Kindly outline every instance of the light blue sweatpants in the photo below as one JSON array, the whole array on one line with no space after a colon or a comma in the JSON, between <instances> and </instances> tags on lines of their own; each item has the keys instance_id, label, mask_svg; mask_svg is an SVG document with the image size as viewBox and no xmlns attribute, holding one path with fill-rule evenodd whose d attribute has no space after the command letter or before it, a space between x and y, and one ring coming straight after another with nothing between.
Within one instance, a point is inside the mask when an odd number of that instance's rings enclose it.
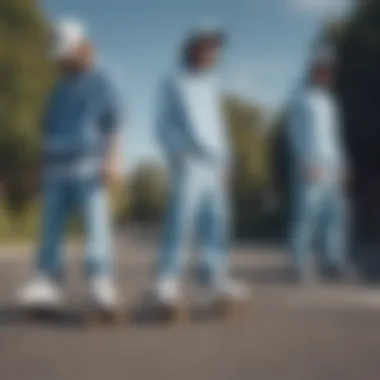
<instances>
[{"instance_id":1,"label":"light blue sweatpants","mask_svg":"<svg viewBox=\"0 0 380 380\"><path fill-rule=\"evenodd\" d=\"M89 276L110 274L111 268L111 227L106 192L103 186L93 179L67 178L47 178L44 182L42 199L43 203L42 226L41 246L37 256L37 268L39 272L53 279L59 279L63 273L62 250L64 231L68 217L73 211L82 218L84 229L85 261L85 269Z\"/></svg>"},{"instance_id":2,"label":"light blue sweatpants","mask_svg":"<svg viewBox=\"0 0 380 380\"><path fill-rule=\"evenodd\" d=\"M194 245L199 253L198 280L205 283L217 281L227 275L228 267L229 221L229 204L223 174L218 170L205 167L202 163L187 163L186 166L172 172L170 191L165 222L162 242L158 253L156 269L158 278L180 279L182 271L190 252Z\"/></svg>"},{"instance_id":3,"label":"light blue sweatpants","mask_svg":"<svg viewBox=\"0 0 380 380\"><path fill-rule=\"evenodd\" d=\"M324 266L339 266L345 263L346 257L346 245L348 216L346 199L339 187L327 183L315 184L299 183L295 185L293 196L293 213L290 225L290 241L292 257L292 262L295 269L300 272L305 270L308 265L314 242L321 256L321 261Z\"/></svg>"}]
</instances>

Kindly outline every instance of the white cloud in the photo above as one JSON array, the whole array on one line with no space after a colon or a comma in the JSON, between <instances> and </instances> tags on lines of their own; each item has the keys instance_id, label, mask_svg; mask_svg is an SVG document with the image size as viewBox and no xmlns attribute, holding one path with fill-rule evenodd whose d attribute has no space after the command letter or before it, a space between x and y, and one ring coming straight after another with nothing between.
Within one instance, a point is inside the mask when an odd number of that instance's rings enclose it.
<instances>
[{"instance_id":1,"label":"white cloud","mask_svg":"<svg viewBox=\"0 0 380 380\"><path fill-rule=\"evenodd\" d=\"M346 11L351 6L352 0L287 0L290 6L294 9L298 11L308 12L315 13L313 12L324 13L342 13Z\"/></svg>"}]
</instances>

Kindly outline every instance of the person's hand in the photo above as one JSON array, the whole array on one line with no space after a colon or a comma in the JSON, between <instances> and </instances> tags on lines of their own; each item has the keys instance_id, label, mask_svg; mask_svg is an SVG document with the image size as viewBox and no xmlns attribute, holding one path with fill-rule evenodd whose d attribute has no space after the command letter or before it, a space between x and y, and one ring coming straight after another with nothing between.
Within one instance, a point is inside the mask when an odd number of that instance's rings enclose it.
<instances>
[{"instance_id":1,"label":"person's hand","mask_svg":"<svg viewBox=\"0 0 380 380\"><path fill-rule=\"evenodd\" d=\"M315 165L311 165L306 167L304 173L307 181L312 182L318 182L321 180L322 176L323 175L322 170L319 166Z\"/></svg>"},{"instance_id":2,"label":"person's hand","mask_svg":"<svg viewBox=\"0 0 380 380\"><path fill-rule=\"evenodd\" d=\"M118 185L121 183L122 179L121 171L115 160L111 159L105 159L102 164L100 174L102 183L108 187L113 187Z\"/></svg>"},{"instance_id":3,"label":"person's hand","mask_svg":"<svg viewBox=\"0 0 380 380\"><path fill-rule=\"evenodd\" d=\"M348 170L344 170L339 174L338 181L338 185L341 189L346 195L350 195L350 194L352 187L352 178Z\"/></svg>"}]
</instances>

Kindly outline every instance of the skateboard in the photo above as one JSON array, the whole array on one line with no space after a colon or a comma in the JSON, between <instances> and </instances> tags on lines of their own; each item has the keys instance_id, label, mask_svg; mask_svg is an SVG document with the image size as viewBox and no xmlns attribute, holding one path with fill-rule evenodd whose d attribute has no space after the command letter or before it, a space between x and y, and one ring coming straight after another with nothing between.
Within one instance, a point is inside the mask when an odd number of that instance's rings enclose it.
<instances>
[{"instance_id":1,"label":"skateboard","mask_svg":"<svg viewBox=\"0 0 380 380\"><path fill-rule=\"evenodd\" d=\"M171 306L163 305L156 306L154 310L155 320L172 325L184 325L189 323L192 321L210 320L237 321L246 318L249 314L250 306L249 302L238 300L219 300L203 308L196 308L190 309L190 307L180 306L175 307Z\"/></svg>"},{"instance_id":2,"label":"skateboard","mask_svg":"<svg viewBox=\"0 0 380 380\"><path fill-rule=\"evenodd\" d=\"M90 327L103 326L118 327L122 326L126 324L128 319L126 309L122 308L123 307L112 309L104 309L92 306L84 309L82 312L83 319L82 320L84 325Z\"/></svg>"},{"instance_id":3,"label":"skateboard","mask_svg":"<svg viewBox=\"0 0 380 380\"><path fill-rule=\"evenodd\" d=\"M184 307L177 307L165 305L156 305L154 312L155 316L158 321L174 325L181 325L186 324L190 322L190 314L188 309Z\"/></svg>"},{"instance_id":4,"label":"skateboard","mask_svg":"<svg viewBox=\"0 0 380 380\"><path fill-rule=\"evenodd\" d=\"M124 325L128 321L126 309L120 307L110 310L100 308L95 306L77 307L70 306L50 307L45 307L39 306L37 307L20 307L18 310L21 320L35 322L52 323L66 325L75 325L88 327L105 326L115 327Z\"/></svg>"},{"instance_id":5,"label":"skateboard","mask_svg":"<svg viewBox=\"0 0 380 380\"><path fill-rule=\"evenodd\" d=\"M246 317L249 313L250 306L249 302L241 300L234 300L222 299L215 302L212 306L213 311L216 315L216 317L226 321L232 321L239 320Z\"/></svg>"},{"instance_id":6,"label":"skateboard","mask_svg":"<svg viewBox=\"0 0 380 380\"><path fill-rule=\"evenodd\" d=\"M137 323L163 323L171 325L185 325L195 321L210 321L214 320L233 321L244 319L249 315L251 306L249 300L231 299L220 298L216 300L209 300L199 305L192 305L187 296L180 305L172 306L158 302L152 293L146 291L141 298L141 305L137 308L136 319Z\"/></svg>"},{"instance_id":7,"label":"skateboard","mask_svg":"<svg viewBox=\"0 0 380 380\"><path fill-rule=\"evenodd\" d=\"M137 323L141 322L146 323L163 323L171 325L182 325L188 323L190 320L190 312L185 303L180 306L172 306L160 303L156 299L150 292L145 292L141 298L141 303L137 309L136 318Z\"/></svg>"},{"instance_id":8,"label":"skateboard","mask_svg":"<svg viewBox=\"0 0 380 380\"><path fill-rule=\"evenodd\" d=\"M19 306L17 311L22 320L37 321L37 320L41 321L56 320L60 319L62 317L64 310L59 307L54 307L33 306L23 307Z\"/></svg>"}]
</instances>

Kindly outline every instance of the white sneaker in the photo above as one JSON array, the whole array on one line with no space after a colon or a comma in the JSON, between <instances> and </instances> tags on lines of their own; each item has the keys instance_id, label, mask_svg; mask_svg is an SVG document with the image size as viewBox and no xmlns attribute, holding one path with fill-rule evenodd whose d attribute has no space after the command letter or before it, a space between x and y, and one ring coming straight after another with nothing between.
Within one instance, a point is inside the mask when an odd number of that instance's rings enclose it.
<instances>
[{"instance_id":1,"label":"white sneaker","mask_svg":"<svg viewBox=\"0 0 380 380\"><path fill-rule=\"evenodd\" d=\"M161 278L156 282L155 295L155 301L161 305L172 306L177 306L181 301L181 297L182 295L180 283L177 279L167 278Z\"/></svg>"},{"instance_id":2,"label":"white sneaker","mask_svg":"<svg viewBox=\"0 0 380 380\"><path fill-rule=\"evenodd\" d=\"M90 281L90 296L93 303L98 307L106 309L114 309L118 306L119 300L118 293L115 285L113 281L110 277L106 276L96 277Z\"/></svg>"},{"instance_id":3,"label":"white sneaker","mask_svg":"<svg viewBox=\"0 0 380 380\"><path fill-rule=\"evenodd\" d=\"M29 308L32 307L53 308L61 305L63 301L63 296L59 285L55 282L44 276L40 275L24 286L17 294L17 299L20 306Z\"/></svg>"},{"instance_id":4,"label":"white sneaker","mask_svg":"<svg viewBox=\"0 0 380 380\"><path fill-rule=\"evenodd\" d=\"M247 301L250 295L249 290L247 286L241 283L234 281L230 279L225 279L227 280L220 281L212 285L208 288L206 292L212 299L221 300L243 301Z\"/></svg>"}]
</instances>

